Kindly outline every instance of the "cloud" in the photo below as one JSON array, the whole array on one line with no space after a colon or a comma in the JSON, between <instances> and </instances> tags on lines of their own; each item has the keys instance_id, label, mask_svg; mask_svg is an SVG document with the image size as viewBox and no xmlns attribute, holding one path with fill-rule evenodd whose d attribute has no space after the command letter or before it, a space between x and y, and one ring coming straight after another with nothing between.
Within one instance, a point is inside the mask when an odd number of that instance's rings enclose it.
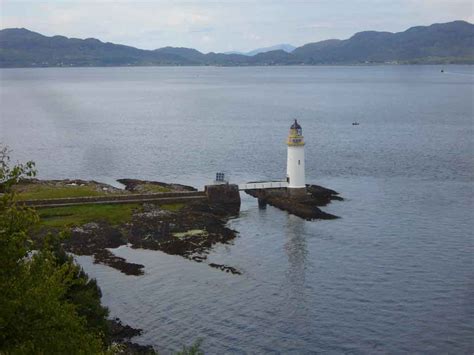
<instances>
[{"instance_id":1,"label":"cloud","mask_svg":"<svg viewBox=\"0 0 474 355\"><path fill-rule=\"evenodd\" d=\"M203 33L212 32L214 30L213 27L195 27L188 30L189 33Z\"/></svg>"},{"instance_id":2,"label":"cloud","mask_svg":"<svg viewBox=\"0 0 474 355\"><path fill-rule=\"evenodd\" d=\"M205 43L213 42L211 41L213 40L211 36L205 35L201 37L201 41Z\"/></svg>"},{"instance_id":3,"label":"cloud","mask_svg":"<svg viewBox=\"0 0 474 355\"><path fill-rule=\"evenodd\" d=\"M188 0L184 1L162 0L153 1L145 0L134 1L130 0L47 0L43 1L23 0L0 0L0 26L5 27L24 27L48 35L59 34L77 38L95 37L105 41L125 44L147 49L152 49L167 45L193 47L205 51L246 50L282 43L297 45L330 38L347 38L356 32L366 30L402 31L412 26L463 19L473 22L472 2L468 0L355 0L348 1L336 0L257 0L253 1L247 0Z\"/></svg>"}]
</instances>

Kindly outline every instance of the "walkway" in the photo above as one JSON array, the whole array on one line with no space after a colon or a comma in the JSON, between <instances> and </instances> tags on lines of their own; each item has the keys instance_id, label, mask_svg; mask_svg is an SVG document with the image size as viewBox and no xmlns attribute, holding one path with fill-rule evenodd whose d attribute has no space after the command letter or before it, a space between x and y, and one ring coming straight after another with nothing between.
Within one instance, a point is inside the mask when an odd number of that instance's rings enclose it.
<instances>
[{"instance_id":1,"label":"walkway","mask_svg":"<svg viewBox=\"0 0 474 355\"><path fill-rule=\"evenodd\" d=\"M284 180L277 180L275 181L261 181L251 182L243 184L239 184L239 190L244 190L263 189L272 189L287 188L288 186L288 182Z\"/></svg>"}]
</instances>

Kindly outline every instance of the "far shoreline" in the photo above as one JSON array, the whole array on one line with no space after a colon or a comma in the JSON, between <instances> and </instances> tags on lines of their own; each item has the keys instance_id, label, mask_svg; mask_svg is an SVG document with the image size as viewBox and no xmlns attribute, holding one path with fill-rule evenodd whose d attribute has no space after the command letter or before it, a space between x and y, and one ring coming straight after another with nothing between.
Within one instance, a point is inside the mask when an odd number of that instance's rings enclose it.
<instances>
[{"instance_id":1,"label":"far shoreline","mask_svg":"<svg viewBox=\"0 0 474 355\"><path fill-rule=\"evenodd\" d=\"M289 67L299 68L328 67L345 67L349 68L360 67L387 67L428 66L432 67L441 66L445 67L448 66L474 66L474 62L472 63L369 63L351 64L347 63L343 64L313 64L277 65L127 65L105 66L36 66L0 67L1 70L6 69L74 69L78 68L82 69L113 68L210 68L260 68Z\"/></svg>"}]
</instances>

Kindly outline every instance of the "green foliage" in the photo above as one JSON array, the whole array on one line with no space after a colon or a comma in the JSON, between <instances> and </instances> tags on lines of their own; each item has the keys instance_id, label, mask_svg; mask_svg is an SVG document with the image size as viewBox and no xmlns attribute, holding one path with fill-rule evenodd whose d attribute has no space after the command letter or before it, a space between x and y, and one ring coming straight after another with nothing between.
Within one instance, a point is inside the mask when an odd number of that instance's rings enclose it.
<instances>
[{"instance_id":1,"label":"green foliage","mask_svg":"<svg viewBox=\"0 0 474 355\"><path fill-rule=\"evenodd\" d=\"M172 189L168 187L160 185L148 183L145 183L140 185L139 193L155 193L168 192L172 191Z\"/></svg>"},{"instance_id":2,"label":"green foliage","mask_svg":"<svg viewBox=\"0 0 474 355\"><path fill-rule=\"evenodd\" d=\"M204 355L204 352L200 349L203 340L202 339L198 339L190 346L183 346L183 347L182 351L177 352L176 355Z\"/></svg>"},{"instance_id":3,"label":"green foliage","mask_svg":"<svg viewBox=\"0 0 474 355\"><path fill-rule=\"evenodd\" d=\"M182 203L175 203L173 204L166 204L160 205L160 208L164 210L175 212L180 210L186 205Z\"/></svg>"},{"instance_id":4,"label":"green foliage","mask_svg":"<svg viewBox=\"0 0 474 355\"><path fill-rule=\"evenodd\" d=\"M75 225L79 225L94 221L103 220L113 225L117 225L126 222L130 220L134 209L139 208L139 204L112 204L108 205L84 205L48 208L40 209L39 212L41 219L41 225L52 227L61 227Z\"/></svg>"},{"instance_id":5,"label":"green foliage","mask_svg":"<svg viewBox=\"0 0 474 355\"><path fill-rule=\"evenodd\" d=\"M99 334L88 330L86 320L79 316L75 305L67 300L67 289L76 282L74 264L66 263L59 267L56 263L54 255L50 252L41 251L19 262L11 278L0 275L0 283L3 291L0 300L0 334L0 351L9 352L32 353L101 353L103 346Z\"/></svg>"},{"instance_id":6,"label":"green foliage","mask_svg":"<svg viewBox=\"0 0 474 355\"><path fill-rule=\"evenodd\" d=\"M107 308L101 305L101 300L102 294L95 279L89 279L88 275L74 262L72 257L66 254L59 243L59 238L53 238L54 244L48 241L48 246L55 255L58 265L69 264L74 274L74 282L68 286L65 296L67 300L75 305L77 314L86 320L88 330L100 335L103 340L108 340L108 335L109 331L107 319L109 313Z\"/></svg>"},{"instance_id":7,"label":"green foliage","mask_svg":"<svg viewBox=\"0 0 474 355\"><path fill-rule=\"evenodd\" d=\"M60 241L59 237L48 236L35 251L28 234L32 227L38 223L39 218L34 210L17 204L12 187L20 178L34 176L34 163L21 164L10 167L7 151L3 148L0 152L0 183L4 192L0 200L0 353L19 353L96 354L105 351L104 341L106 329L104 325L107 310L100 306L100 293L95 282L90 280L67 254L59 252Z\"/></svg>"},{"instance_id":8,"label":"green foliage","mask_svg":"<svg viewBox=\"0 0 474 355\"><path fill-rule=\"evenodd\" d=\"M30 161L24 164L17 164L10 168L10 161L9 152L6 146L5 148L0 148L0 193L10 192L13 186L18 183L19 179L23 177L32 177L36 176L35 166L34 162Z\"/></svg>"}]
</instances>

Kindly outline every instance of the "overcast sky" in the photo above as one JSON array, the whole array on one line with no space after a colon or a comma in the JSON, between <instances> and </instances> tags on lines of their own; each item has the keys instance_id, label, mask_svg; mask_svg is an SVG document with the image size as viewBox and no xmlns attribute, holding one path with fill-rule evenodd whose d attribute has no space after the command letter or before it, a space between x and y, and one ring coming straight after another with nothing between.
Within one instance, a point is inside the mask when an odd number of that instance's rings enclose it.
<instances>
[{"instance_id":1,"label":"overcast sky","mask_svg":"<svg viewBox=\"0 0 474 355\"><path fill-rule=\"evenodd\" d=\"M177 1L169 0L143 1L121 0L50 0L44 1L0 0L1 28L22 27L47 35L61 34L70 37L84 38L93 37L105 41L130 45L140 48L153 49L170 45L196 48L204 52L214 51L249 50L281 43L289 43L296 46L311 42L333 38L344 39L359 31L367 30L402 31L412 26L459 20L474 21L472 0L309 0L303 1L273 0L236 1L232 0L213 1L201 0Z\"/></svg>"}]
</instances>

